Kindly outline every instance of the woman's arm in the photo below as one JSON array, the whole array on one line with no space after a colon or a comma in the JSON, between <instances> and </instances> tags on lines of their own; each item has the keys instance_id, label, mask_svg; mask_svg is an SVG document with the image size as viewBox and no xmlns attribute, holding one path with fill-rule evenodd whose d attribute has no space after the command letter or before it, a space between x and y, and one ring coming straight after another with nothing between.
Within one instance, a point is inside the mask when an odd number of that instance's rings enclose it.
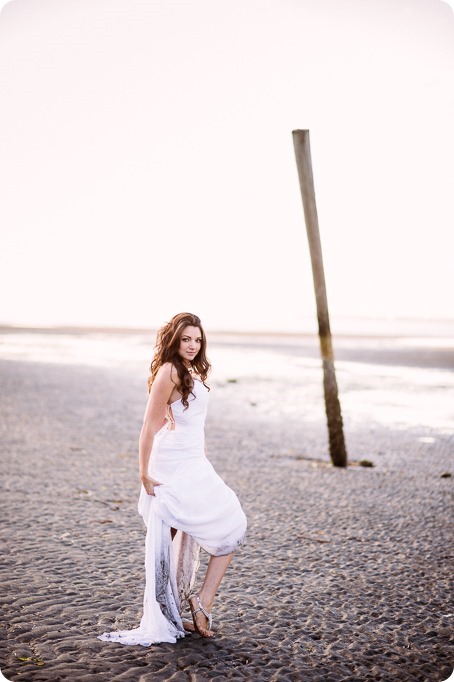
<instances>
[{"instance_id":1,"label":"woman's arm","mask_svg":"<svg viewBox=\"0 0 454 682\"><path fill-rule=\"evenodd\" d=\"M148 494L154 495L154 486L161 484L148 476L148 471L149 461L153 444L154 436L165 423L167 403L175 387L171 377L171 373L172 367L171 363L165 363L159 370L151 388L139 440L139 472L141 481L145 489Z\"/></svg>"}]
</instances>

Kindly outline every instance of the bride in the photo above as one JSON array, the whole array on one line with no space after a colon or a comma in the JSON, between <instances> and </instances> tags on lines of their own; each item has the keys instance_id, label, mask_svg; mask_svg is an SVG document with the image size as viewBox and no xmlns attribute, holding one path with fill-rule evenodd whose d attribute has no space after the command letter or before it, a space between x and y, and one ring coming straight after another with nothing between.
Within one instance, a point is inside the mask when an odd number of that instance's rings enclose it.
<instances>
[{"instance_id":1,"label":"bride","mask_svg":"<svg viewBox=\"0 0 454 682\"><path fill-rule=\"evenodd\" d=\"M142 617L139 627L132 630L105 633L98 638L131 645L136 644L147 645L163 642L174 642L188 631L196 631L203 637L213 637L211 610L217 590L237 548L243 541L246 530L246 518L236 495L217 474L206 456L204 429L208 403L209 388L205 382L211 367L206 356L206 337L199 318L191 313L179 313L158 331L149 384L149 396L139 440L139 470L142 483L138 507L147 528L145 547L146 582ZM197 594L191 594L197 570L200 546L211 555L201 589ZM182 620L181 615L187 602L194 622Z\"/></svg>"}]
</instances>

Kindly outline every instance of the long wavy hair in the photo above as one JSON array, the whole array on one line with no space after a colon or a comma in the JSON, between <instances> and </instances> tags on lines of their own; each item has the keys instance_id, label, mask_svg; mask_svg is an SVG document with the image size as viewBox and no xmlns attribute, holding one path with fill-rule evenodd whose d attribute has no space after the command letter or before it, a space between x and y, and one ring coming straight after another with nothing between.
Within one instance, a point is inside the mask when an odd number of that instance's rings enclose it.
<instances>
[{"instance_id":1,"label":"long wavy hair","mask_svg":"<svg viewBox=\"0 0 454 682\"><path fill-rule=\"evenodd\" d=\"M179 354L180 341L185 327L190 326L199 327L201 334L201 345L199 351L190 364L190 368L196 372L205 386L209 389L205 382L211 367L206 355L206 336L199 317L190 313L178 313L168 323L158 330L156 340L153 359L150 366L150 376L148 380L148 388L149 392L160 367L166 362L170 362L175 367L178 377L178 383L177 387L182 396L181 400L185 408L189 407L188 396L192 393L193 381L190 371L183 362Z\"/></svg>"}]
</instances>

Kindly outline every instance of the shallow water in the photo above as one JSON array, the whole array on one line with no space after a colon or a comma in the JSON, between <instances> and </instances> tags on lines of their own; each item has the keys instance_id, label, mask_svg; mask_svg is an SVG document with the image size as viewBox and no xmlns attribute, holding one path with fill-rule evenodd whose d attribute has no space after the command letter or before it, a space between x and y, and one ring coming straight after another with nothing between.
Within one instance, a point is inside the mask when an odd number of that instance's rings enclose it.
<instances>
[{"instance_id":1,"label":"shallow water","mask_svg":"<svg viewBox=\"0 0 454 682\"><path fill-rule=\"evenodd\" d=\"M341 337L336 340L336 373L344 420L352 426L374 423L398 429L413 427L429 428L444 434L454 434L454 373L450 367L452 339L436 337ZM210 340L209 355L213 368L210 380L213 386L223 387L222 396L238 406L246 405L249 418L271 418L275 415L297 418L300 413L306 422L324 420L322 373L316 338L272 335L218 335ZM153 350L154 335L137 332L100 332L56 333L51 330L6 332L0 334L0 359L67 365L106 367L146 379ZM445 352L436 366L441 348ZM434 437L423 434L421 438Z\"/></svg>"}]
</instances>

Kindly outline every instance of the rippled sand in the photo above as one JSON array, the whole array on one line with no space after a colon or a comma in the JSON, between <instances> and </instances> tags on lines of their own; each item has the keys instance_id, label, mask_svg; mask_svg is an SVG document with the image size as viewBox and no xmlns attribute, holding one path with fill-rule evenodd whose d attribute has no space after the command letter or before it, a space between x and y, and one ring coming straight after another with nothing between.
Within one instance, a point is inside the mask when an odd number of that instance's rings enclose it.
<instances>
[{"instance_id":1,"label":"rippled sand","mask_svg":"<svg viewBox=\"0 0 454 682\"><path fill-rule=\"evenodd\" d=\"M192 635L174 645L127 647L98 641L95 636L105 630L134 627L142 615L144 526L137 512L136 448L146 397L148 351L144 339L125 336L107 342L98 337L60 343L60 357L49 339L16 353L3 343L1 409L4 538L3 609L1 668L6 679L35 682L64 680L145 682L159 680L234 680L317 681L412 680L436 682L447 679L453 671L452 530L452 476L454 383L446 353L438 363L412 361L407 347L406 363L399 361L398 343L386 349L350 344L349 357L338 352L337 369L350 465L346 471L331 467L328 452L317 347L308 343L306 350L277 342L257 345L217 339L209 347L215 367L207 430L209 455L218 471L239 495L249 520L248 543L239 551L219 591L214 612L215 641ZM367 469L356 464L364 458L376 465ZM84 341L98 348L83 351Z\"/></svg>"}]
</instances>

